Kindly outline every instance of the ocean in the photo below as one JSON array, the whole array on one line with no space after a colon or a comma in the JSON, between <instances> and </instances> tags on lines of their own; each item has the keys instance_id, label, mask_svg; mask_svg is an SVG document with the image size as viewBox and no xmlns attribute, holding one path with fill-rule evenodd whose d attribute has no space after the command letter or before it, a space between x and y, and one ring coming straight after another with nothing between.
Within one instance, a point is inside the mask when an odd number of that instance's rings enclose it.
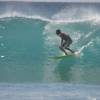
<instances>
[{"instance_id":1,"label":"ocean","mask_svg":"<svg viewBox=\"0 0 100 100\"><path fill-rule=\"evenodd\" d=\"M99 46L100 38L100 3L60 3L34 2L15 2L9 1L11 2L0 2L0 100L100 100L100 44ZM79 57L68 57L61 59L56 60L51 57L63 55L62 51L59 50L60 38L56 34L56 29L61 29L65 33L70 35L73 41L72 45L69 47L72 49L79 52Z\"/></svg>"}]
</instances>

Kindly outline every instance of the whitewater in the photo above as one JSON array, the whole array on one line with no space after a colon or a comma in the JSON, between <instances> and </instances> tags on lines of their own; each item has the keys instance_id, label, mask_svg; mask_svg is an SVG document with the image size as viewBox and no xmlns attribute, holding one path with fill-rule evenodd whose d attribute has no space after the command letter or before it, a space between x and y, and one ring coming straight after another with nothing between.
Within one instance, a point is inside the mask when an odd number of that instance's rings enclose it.
<instances>
[{"instance_id":1,"label":"whitewater","mask_svg":"<svg viewBox=\"0 0 100 100\"><path fill-rule=\"evenodd\" d=\"M98 3L47 3L41 2L43 3L25 2L0 2L0 99L3 100L34 100L100 100L100 76L99 78L100 70L100 44L99 46L100 38L100 4ZM63 54L59 49L60 42L60 38L56 34L56 29L61 29L65 33L70 35L73 41L72 45L69 47L76 51L80 53L79 57L70 57L65 59L55 60L51 57L63 55Z\"/></svg>"}]
</instances>

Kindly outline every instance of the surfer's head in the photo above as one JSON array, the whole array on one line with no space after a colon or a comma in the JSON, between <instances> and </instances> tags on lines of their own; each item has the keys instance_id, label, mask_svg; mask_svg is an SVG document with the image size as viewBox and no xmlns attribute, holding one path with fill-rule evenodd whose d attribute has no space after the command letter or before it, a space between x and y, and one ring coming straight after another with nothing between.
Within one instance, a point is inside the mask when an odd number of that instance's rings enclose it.
<instances>
[{"instance_id":1,"label":"surfer's head","mask_svg":"<svg viewBox=\"0 0 100 100\"><path fill-rule=\"evenodd\" d=\"M61 30L59 29L58 30L57 28L56 33L58 36L61 32Z\"/></svg>"}]
</instances>

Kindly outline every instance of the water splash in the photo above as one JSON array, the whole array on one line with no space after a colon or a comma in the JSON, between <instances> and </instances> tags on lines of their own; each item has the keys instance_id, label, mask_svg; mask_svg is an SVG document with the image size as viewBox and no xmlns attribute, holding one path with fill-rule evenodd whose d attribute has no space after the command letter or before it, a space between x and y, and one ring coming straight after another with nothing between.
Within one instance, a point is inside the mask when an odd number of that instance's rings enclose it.
<instances>
[{"instance_id":1,"label":"water splash","mask_svg":"<svg viewBox=\"0 0 100 100\"><path fill-rule=\"evenodd\" d=\"M89 42L85 45L82 46L76 53L77 54L79 54L84 55L82 54L81 54L83 50L89 46L94 42L91 41Z\"/></svg>"}]
</instances>

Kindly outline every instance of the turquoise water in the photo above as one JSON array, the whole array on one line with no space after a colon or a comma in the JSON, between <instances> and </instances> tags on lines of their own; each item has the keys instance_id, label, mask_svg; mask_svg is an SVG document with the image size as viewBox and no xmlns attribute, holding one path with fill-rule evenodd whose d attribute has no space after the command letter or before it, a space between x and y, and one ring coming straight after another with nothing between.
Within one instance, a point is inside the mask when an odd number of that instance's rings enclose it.
<instances>
[{"instance_id":1,"label":"turquoise water","mask_svg":"<svg viewBox=\"0 0 100 100\"><path fill-rule=\"evenodd\" d=\"M97 3L92 4L70 3L27 3L19 2L21 3L15 2L0 2L0 94L0 99L5 100L34 100L32 99L39 100L44 100L42 99L51 100L100 100L100 76L99 78L100 71L100 61L99 63L100 55L100 44L99 46L100 38L100 10L100 4L95 4ZM59 49L60 42L60 38L55 35L56 29L60 29L64 32L72 37L73 43L70 48L71 48L75 51L79 52L79 55L75 57L67 57L63 59L56 60L52 57L63 55L63 54Z\"/></svg>"},{"instance_id":2,"label":"turquoise water","mask_svg":"<svg viewBox=\"0 0 100 100\"><path fill-rule=\"evenodd\" d=\"M43 30L45 24L46 23L39 20L30 20L18 18L19 19L14 18L14 19L11 18L10 20L6 19L5 21L1 21L0 24L6 29L1 29L0 31L2 39L1 40L1 53L0 51L1 58L0 65L2 70L0 70L1 74L0 80L3 81L15 82L26 81L41 81L43 77L43 67L40 66L43 66L43 61L46 59L42 56L44 56L44 52L45 50L43 46L44 44L44 38L41 33ZM5 57L2 57L3 56Z\"/></svg>"},{"instance_id":3,"label":"turquoise water","mask_svg":"<svg viewBox=\"0 0 100 100\"><path fill-rule=\"evenodd\" d=\"M99 65L100 65L99 60L100 55L99 52L100 49L99 44L99 31L100 29L98 25L93 25L92 21L65 23L52 23L38 19L15 18L14 18L6 18L0 21L0 23L1 28L0 29L0 54L1 58L0 63L1 68L0 73L0 81L3 82L61 82L82 83L88 83L99 84L100 83L99 72L100 72ZM71 47L73 50L80 51L80 53L79 57L67 57L66 59L58 60L51 59L50 57L61 55L62 55L62 53L59 49L58 47L60 43L60 39L55 35L55 31L57 28L61 28L64 32L68 32L71 36L73 39L73 43Z\"/></svg>"}]
</instances>

